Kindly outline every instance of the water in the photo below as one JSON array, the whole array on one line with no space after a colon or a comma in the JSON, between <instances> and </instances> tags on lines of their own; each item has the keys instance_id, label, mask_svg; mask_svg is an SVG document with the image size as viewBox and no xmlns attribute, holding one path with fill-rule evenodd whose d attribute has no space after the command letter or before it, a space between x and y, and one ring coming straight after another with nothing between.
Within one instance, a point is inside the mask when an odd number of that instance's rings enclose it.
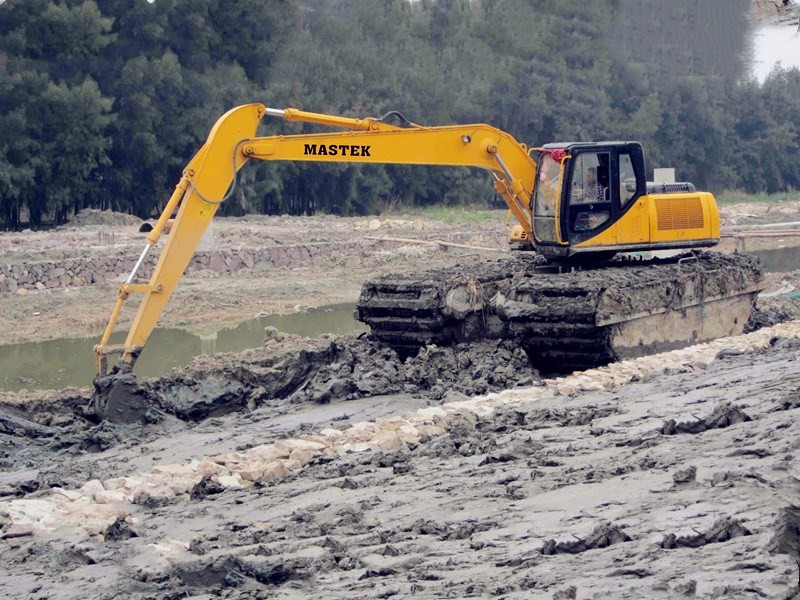
<instances>
[{"instance_id":1,"label":"water","mask_svg":"<svg viewBox=\"0 0 800 600\"><path fill-rule=\"evenodd\" d=\"M795 271L800 269L800 247L787 247L783 248L778 248L748 252L758 257L765 272L778 273L783 273Z\"/></svg>"},{"instance_id":2,"label":"water","mask_svg":"<svg viewBox=\"0 0 800 600\"><path fill-rule=\"evenodd\" d=\"M763 82L776 63L780 62L784 68L800 67L800 33L798 33L798 24L788 26L784 25L759 26L754 33L754 60L752 66L752 74L758 81Z\"/></svg>"},{"instance_id":3,"label":"water","mask_svg":"<svg viewBox=\"0 0 800 600\"><path fill-rule=\"evenodd\" d=\"M283 332L313 337L326 333L341 334L353 331L367 331L367 326L353 319L354 304L338 304L319 308L308 312L285 315L271 315L246 321L233 328L227 328L211 334L200 336L178 329L155 329L135 367L136 374L144 378L165 375L172 367L184 367L194 357L203 354L211 355L223 352L236 352L262 346L265 326L272 326ZM0 346L0 389L10 391L24 389L59 389L70 386L84 387L90 385L95 374L93 346L99 341L99 335L85 338L66 338L42 342ZM124 331L112 335L111 343L124 343Z\"/></svg>"}]
</instances>

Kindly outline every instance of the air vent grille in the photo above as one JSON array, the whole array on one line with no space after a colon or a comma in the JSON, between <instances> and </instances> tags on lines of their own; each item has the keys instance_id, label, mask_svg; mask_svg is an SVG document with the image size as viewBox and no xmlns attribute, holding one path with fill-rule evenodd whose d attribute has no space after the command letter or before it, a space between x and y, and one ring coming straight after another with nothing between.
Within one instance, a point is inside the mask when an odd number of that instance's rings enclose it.
<instances>
[{"instance_id":1,"label":"air vent grille","mask_svg":"<svg viewBox=\"0 0 800 600\"><path fill-rule=\"evenodd\" d=\"M702 204L699 197L676 198L656 198L655 201L658 223L658 230L671 230L703 228L704 224Z\"/></svg>"}]
</instances>

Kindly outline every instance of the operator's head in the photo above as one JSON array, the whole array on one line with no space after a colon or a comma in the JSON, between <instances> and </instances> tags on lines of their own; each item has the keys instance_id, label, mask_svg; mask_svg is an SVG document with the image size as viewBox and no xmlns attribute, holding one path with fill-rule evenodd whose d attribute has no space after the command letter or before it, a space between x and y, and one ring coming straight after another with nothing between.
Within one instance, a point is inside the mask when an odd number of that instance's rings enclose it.
<instances>
[{"instance_id":1,"label":"operator's head","mask_svg":"<svg viewBox=\"0 0 800 600\"><path fill-rule=\"evenodd\" d=\"M597 171L595 167L591 167L586 170L585 177L586 186L597 186Z\"/></svg>"}]
</instances>

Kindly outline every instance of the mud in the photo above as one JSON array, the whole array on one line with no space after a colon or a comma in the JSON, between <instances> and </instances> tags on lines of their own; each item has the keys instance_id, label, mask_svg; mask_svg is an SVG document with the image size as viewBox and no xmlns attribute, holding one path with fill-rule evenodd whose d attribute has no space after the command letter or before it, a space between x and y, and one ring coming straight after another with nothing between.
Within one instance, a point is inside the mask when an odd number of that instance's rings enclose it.
<instances>
[{"instance_id":1,"label":"mud","mask_svg":"<svg viewBox=\"0 0 800 600\"><path fill-rule=\"evenodd\" d=\"M647 377L613 389L553 396L480 415L461 413L448 422L446 434L396 450L357 452L313 462L290 478L242 489L225 487L211 476L171 501L137 497L126 513L87 539L67 530L41 537L18 524L2 528L0 547L6 565L0 593L22 597L105 598L150 598L209 597L248 598L324 596L328 598L445 597L570 598L774 597L791 597L797 581L796 467L798 382L795 376L799 340L778 338L757 352L717 352L718 359L705 367ZM284 400L281 408L262 405L185 424L168 412L161 423L123 427L129 436L99 453L54 452L37 471L62 472L61 484L68 491L95 477L117 477L158 464L214 451L218 445L247 447L269 437L279 410L298 409L300 423L322 408L355 406L364 399L322 405ZM271 346L296 344L299 349L338 357L348 366L371 355L361 341L323 340L312 346L306 341L273 338ZM35 410L18 412L19 417L41 427L100 436L100 426L81 422L76 399L73 418L64 425L42 425L46 402L40 400ZM238 380L249 381L258 366L275 368L286 355L269 346L248 358ZM717 427L673 436L661 431L664 422L691 423L695 413ZM46 477L33 478L39 487L18 485L15 494L32 502L50 492ZM50 430L21 427L10 439L51 440ZM22 457L15 458L2 477L31 478ZM170 380L148 384L155 393L191 383L191 377ZM219 372L237 373L224 360Z\"/></svg>"},{"instance_id":2,"label":"mud","mask_svg":"<svg viewBox=\"0 0 800 600\"><path fill-rule=\"evenodd\" d=\"M285 335L269 330L265 347L243 353L219 355L213 358L201 357L174 375L138 383L130 374L100 378L95 384L95 401L109 420L116 423L157 422L161 413L170 414L184 421L195 422L239 411L253 410L265 404L286 402L293 404L310 402L321 404L389 394L417 394L437 401L457 393L467 397L533 383L540 378L524 351L503 340L446 347L426 346L417 355L404 360L392 350L363 334L313 339Z\"/></svg>"},{"instance_id":3,"label":"mud","mask_svg":"<svg viewBox=\"0 0 800 600\"><path fill-rule=\"evenodd\" d=\"M511 340L527 351L534 366L547 372L562 372L599 366L619 359L646 355L719 337L741 333L764 277L757 259L748 255L695 252L681 258L641 260L618 259L602 266L584 265L577 268L546 265L540 255L520 256L485 262L478 261L451 269L439 269L401 276L384 276L365 283L358 304L358 318L369 325L374 336L403 355L415 353L421 345L492 339Z\"/></svg>"}]
</instances>

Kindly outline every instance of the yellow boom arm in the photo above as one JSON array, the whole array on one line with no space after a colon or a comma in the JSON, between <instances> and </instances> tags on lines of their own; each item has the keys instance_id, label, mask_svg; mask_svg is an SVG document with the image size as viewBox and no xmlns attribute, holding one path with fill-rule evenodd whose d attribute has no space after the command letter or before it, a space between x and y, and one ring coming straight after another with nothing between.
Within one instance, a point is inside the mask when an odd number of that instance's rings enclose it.
<instances>
[{"instance_id":1,"label":"yellow boom arm","mask_svg":"<svg viewBox=\"0 0 800 600\"><path fill-rule=\"evenodd\" d=\"M398 127L374 118L354 119L306 112L293 109L270 109L258 103L234 108L219 119L212 129L207 141L188 165L157 223L147 238L147 244L126 282L120 287L116 304L100 342L95 348L98 374L106 374L108 354L120 354L118 367L132 367L192 256L219 204L226 198L236 173L249 159L365 163L387 163L476 167L488 170L494 179L494 186L531 240L530 200L536 175L536 166L525 147L508 134L484 124L426 127L411 124L407 127ZM343 132L266 137L255 137L257 126L264 115L349 129ZM133 293L142 293L143 297L124 345L109 345L108 341L124 302ZM134 284L135 277L151 248L157 243L174 211L180 206L168 239L148 284Z\"/></svg>"}]
</instances>

